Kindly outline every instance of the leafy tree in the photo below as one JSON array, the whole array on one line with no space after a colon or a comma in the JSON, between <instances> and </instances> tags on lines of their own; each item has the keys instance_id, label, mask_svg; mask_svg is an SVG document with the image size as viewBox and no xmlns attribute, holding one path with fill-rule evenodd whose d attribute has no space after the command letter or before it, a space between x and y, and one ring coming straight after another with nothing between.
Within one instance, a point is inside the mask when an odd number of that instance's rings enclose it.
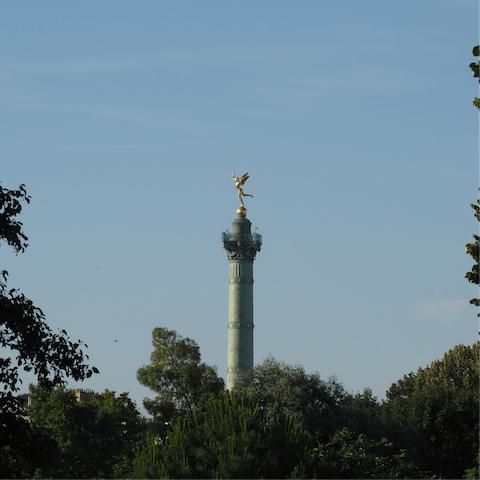
<instances>
[{"instance_id":1,"label":"leafy tree","mask_svg":"<svg viewBox=\"0 0 480 480\"><path fill-rule=\"evenodd\" d=\"M319 373L307 374L302 366L298 365L293 366L277 360L270 356L250 371L240 375L236 382L235 388L244 388L258 400L264 416L279 408L284 409L294 418L301 428L307 429L318 445L311 453L315 471L309 473L319 478L351 478L383 478L387 471L396 471L415 476L413 459L405 450L411 438L412 430L392 420L382 418L382 407L369 389L355 395L348 394L334 377L322 382Z\"/></svg>"},{"instance_id":2,"label":"leafy tree","mask_svg":"<svg viewBox=\"0 0 480 480\"><path fill-rule=\"evenodd\" d=\"M470 479L474 480L479 478L479 463L480 452L477 456L477 464L475 467L468 469L465 471L465 475L462 477L465 479Z\"/></svg>"},{"instance_id":3,"label":"leafy tree","mask_svg":"<svg viewBox=\"0 0 480 480\"><path fill-rule=\"evenodd\" d=\"M28 410L32 430L48 439L50 463L43 465L35 474L47 478L120 478L128 476L133 458L133 450L145 430L146 424L126 392L117 397L114 392L106 390L101 394L94 394L90 402L78 402L74 392L63 387L59 387L51 391L39 385L35 387L30 384L30 394L34 403Z\"/></svg>"},{"instance_id":4,"label":"leafy tree","mask_svg":"<svg viewBox=\"0 0 480 480\"><path fill-rule=\"evenodd\" d=\"M344 428L347 428L352 435L364 435L373 441L382 442L387 438L391 445L391 451L399 455L403 451L407 451L409 455L409 459L413 462L417 460L411 448L412 443L416 442L418 438L417 432L409 425L404 425L394 418L386 414L382 408L382 404L372 393L371 389L365 388L363 392L354 395L348 394L341 403L342 410L341 415L343 422Z\"/></svg>"},{"instance_id":5,"label":"leafy tree","mask_svg":"<svg viewBox=\"0 0 480 480\"><path fill-rule=\"evenodd\" d=\"M271 415L274 409L283 409L293 417L300 427L306 429L321 442L326 441L339 427L340 404L346 393L342 385L333 376L326 381L322 381L318 372L307 374L301 365L289 365L270 356L260 364L253 367L250 371L241 373L235 384L235 389L241 390L245 388L248 394L253 394L259 403L265 416Z\"/></svg>"},{"instance_id":6,"label":"leafy tree","mask_svg":"<svg viewBox=\"0 0 480 480\"><path fill-rule=\"evenodd\" d=\"M319 446L315 451L316 462L315 471L316 478L345 478L349 479L402 478L419 478L419 469L408 459L405 451L396 452L394 445L384 438L379 441L373 440L363 434L358 435L351 432L345 427L334 434L327 444Z\"/></svg>"},{"instance_id":7,"label":"leafy tree","mask_svg":"<svg viewBox=\"0 0 480 480\"><path fill-rule=\"evenodd\" d=\"M291 416L281 409L276 409L265 419L254 397L241 392L226 392L215 397L213 394L202 408L188 413L188 419L178 419L165 442L150 436L147 445L137 447L134 463L134 478L306 478L309 461L308 447L310 440L309 434L298 426Z\"/></svg>"},{"instance_id":8,"label":"leafy tree","mask_svg":"<svg viewBox=\"0 0 480 480\"><path fill-rule=\"evenodd\" d=\"M282 409L274 408L271 414L266 417L253 396L248 396L245 392L233 391L216 398L212 396L204 407L188 414L188 419L179 419L165 441L150 435L146 445L137 446L133 477L138 478L418 478L420 472L407 457L406 452L396 448L384 438L376 441L363 434L356 435L345 427L332 435L328 442L315 446L311 434L299 427L291 416Z\"/></svg>"},{"instance_id":9,"label":"leafy tree","mask_svg":"<svg viewBox=\"0 0 480 480\"><path fill-rule=\"evenodd\" d=\"M475 261L471 271L466 273L466 277L470 283L478 285L479 283L479 269L480 239L480 235L473 234L474 242L466 245L465 249L467 254L471 255ZM480 200L477 200L477 205L473 204L469 205L474 209L475 213L474 214L477 220L480 221ZM469 302L478 307L480 306L480 299L474 298ZM478 313L479 318L480 317L480 313Z\"/></svg>"},{"instance_id":10,"label":"leafy tree","mask_svg":"<svg viewBox=\"0 0 480 480\"><path fill-rule=\"evenodd\" d=\"M217 376L217 369L202 362L199 347L193 339L181 337L176 331L158 327L152 331L154 350L151 355L151 364L137 369L137 379L141 384L148 387L157 394L155 399L144 398L143 404L148 412L161 421L170 423L179 417L185 417L187 410L192 410L202 405L209 397L211 393L216 394L224 390L224 380Z\"/></svg>"},{"instance_id":11,"label":"leafy tree","mask_svg":"<svg viewBox=\"0 0 480 480\"><path fill-rule=\"evenodd\" d=\"M475 467L479 448L479 341L472 346L457 345L446 353L443 359L434 361L424 369L419 368L416 373L411 373L391 386L387 393L387 399L383 407L386 413L403 423L413 426L421 436L414 447L422 461L419 466L435 475L445 478L461 478L465 471Z\"/></svg>"},{"instance_id":12,"label":"leafy tree","mask_svg":"<svg viewBox=\"0 0 480 480\"><path fill-rule=\"evenodd\" d=\"M71 342L64 329L60 334L53 333L46 323L43 312L18 290L7 288L7 271L0 271L0 346L5 347L0 358L0 396L0 464L6 477L23 477L29 475L41 458L39 454L38 437L33 437L26 421L21 418L19 403L16 397L21 382L19 370L32 371L41 383L52 386L61 383L67 376L79 381L99 372L96 368L85 365L84 360L88 358L80 348L81 342ZM27 238L22 229L22 223L16 218L21 212L24 202L29 203L30 199L23 184L16 190L10 190L0 186L0 238L13 248L17 254L23 252L27 246ZM16 353L15 359L10 358Z\"/></svg>"},{"instance_id":13,"label":"leafy tree","mask_svg":"<svg viewBox=\"0 0 480 480\"><path fill-rule=\"evenodd\" d=\"M469 65L471 69L474 77L479 78L479 84L480 82L480 61L475 62L477 63L473 62ZM479 57L480 57L480 46L474 46L472 52L474 56ZM475 97L473 101L474 106L476 106L480 111L480 99L476 97Z\"/></svg>"}]
</instances>

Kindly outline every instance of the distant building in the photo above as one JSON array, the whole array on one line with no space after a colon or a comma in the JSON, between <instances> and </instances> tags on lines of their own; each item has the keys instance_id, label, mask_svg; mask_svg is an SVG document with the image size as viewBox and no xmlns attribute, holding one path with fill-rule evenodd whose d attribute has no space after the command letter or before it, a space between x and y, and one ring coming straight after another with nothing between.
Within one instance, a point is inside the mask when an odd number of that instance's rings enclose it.
<instances>
[{"instance_id":1,"label":"distant building","mask_svg":"<svg viewBox=\"0 0 480 480\"><path fill-rule=\"evenodd\" d=\"M92 389L76 389L74 390L77 402L91 402L95 393ZM17 396L17 402L18 408L23 408L32 406L35 402L35 401L28 392Z\"/></svg>"},{"instance_id":2,"label":"distant building","mask_svg":"<svg viewBox=\"0 0 480 480\"><path fill-rule=\"evenodd\" d=\"M31 398L30 394L22 394L18 396L17 397L17 406L21 408L24 407L30 406L34 403L32 398Z\"/></svg>"},{"instance_id":3,"label":"distant building","mask_svg":"<svg viewBox=\"0 0 480 480\"><path fill-rule=\"evenodd\" d=\"M78 403L79 402L90 402L93 400L93 396L94 394L93 390L89 389L83 390L85 389L75 389L75 395Z\"/></svg>"}]
</instances>

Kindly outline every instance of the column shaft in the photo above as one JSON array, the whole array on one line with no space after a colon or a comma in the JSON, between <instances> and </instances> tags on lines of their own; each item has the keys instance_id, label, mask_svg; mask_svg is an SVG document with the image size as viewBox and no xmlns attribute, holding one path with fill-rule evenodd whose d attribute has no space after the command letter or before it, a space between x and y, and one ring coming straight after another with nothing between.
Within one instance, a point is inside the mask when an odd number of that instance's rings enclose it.
<instances>
[{"instance_id":1,"label":"column shaft","mask_svg":"<svg viewBox=\"0 0 480 480\"><path fill-rule=\"evenodd\" d=\"M233 232L223 232L221 238L223 248L226 250L230 265L229 294L228 348L227 388L230 390L234 388L235 382L238 372L242 370L246 371L253 368L253 264L256 254L260 250L262 242L262 236L256 232L251 233L251 222L239 213L239 217L232 222Z\"/></svg>"},{"instance_id":2,"label":"column shaft","mask_svg":"<svg viewBox=\"0 0 480 480\"><path fill-rule=\"evenodd\" d=\"M249 370L253 365L253 262L246 262L230 261L229 302L228 343L228 355L227 388L233 389L236 375L239 370Z\"/></svg>"}]
</instances>

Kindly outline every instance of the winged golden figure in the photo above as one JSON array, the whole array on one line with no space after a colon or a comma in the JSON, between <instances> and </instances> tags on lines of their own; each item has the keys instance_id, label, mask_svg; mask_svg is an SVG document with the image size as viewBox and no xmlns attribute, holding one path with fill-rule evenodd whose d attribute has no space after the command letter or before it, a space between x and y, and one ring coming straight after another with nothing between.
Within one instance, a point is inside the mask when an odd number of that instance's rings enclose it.
<instances>
[{"instance_id":1,"label":"winged golden figure","mask_svg":"<svg viewBox=\"0 0 480 480\"><path fill-rule=\"evenodd\" d=\"M241 178L235 177L235 172L232 172L232 177L235 181L236 183L236 187L238 191L238 196L241 202L241 206L244 207L244 203L242 197L243 196L249 196L253 198L253 195L248 194L244 193L242 188L241 187L249 177L248 173L244 174Z\"/></svg>"}]
</instances>

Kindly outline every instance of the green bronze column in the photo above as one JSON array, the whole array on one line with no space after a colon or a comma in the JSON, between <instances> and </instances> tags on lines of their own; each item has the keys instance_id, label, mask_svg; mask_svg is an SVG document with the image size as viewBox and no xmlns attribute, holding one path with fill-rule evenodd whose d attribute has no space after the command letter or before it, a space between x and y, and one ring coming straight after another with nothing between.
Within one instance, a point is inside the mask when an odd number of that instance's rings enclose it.
<instances>
[{"instance_id":1,"label":"green bronze column","mask_svg":"<svg viewBox=\"0 0 480 480\"><path fill-rule=\"evenodd\" d=\"M240 187L248 177L247 173L240 180L232 175L236 182L242 206L236 211L238 216L232 223L232 232L227 231L222 233L222 246L226 250L230 265L229 294L228 348L227 390L233 389L237 373L241 370L247 370L253 367L253 264L256 254L261 249L262 237L259 233L251 233L251 223L246 217L247 212L243 204L242 195L246 195Z\"/></svg>"}]
</instances>

